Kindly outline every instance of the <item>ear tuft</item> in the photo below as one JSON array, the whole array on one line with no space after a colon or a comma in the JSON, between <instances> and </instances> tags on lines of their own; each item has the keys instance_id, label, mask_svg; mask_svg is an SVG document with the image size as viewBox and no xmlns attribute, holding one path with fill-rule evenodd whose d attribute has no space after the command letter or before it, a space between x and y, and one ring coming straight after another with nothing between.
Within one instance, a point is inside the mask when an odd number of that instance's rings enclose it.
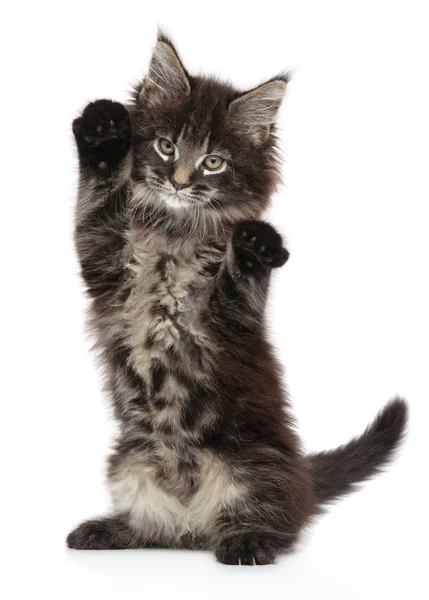
<instances>
[{"instance_id":1,"label":"ear tuft","mask_svg":"<svg viewBox=\"0 0 429 600\"><path fill-rule=\"evenodd\" d=\"M163 102L180 101L184 101L190 93L190 86L187 74L173 45L164 33L159 32L158 37L158 41L154 49L150 63L148 74L145 79L141 94L142 99L146 100L151 105L157 105Z\"/></svg>"},{"instance_id":2,"label":"ear tuft","mask_svg":"<svg viewBox=\"0 0 429 600\"><path fill-rule=\"evenodd\" d=\"M241 95L232 101L229 107L229 113L231 118L246 132L250 135L255 142L262 142L268 135L277 118L277 115L285 94L288 78L288 74L269 81Z\"/></svg>"}]
</instances>

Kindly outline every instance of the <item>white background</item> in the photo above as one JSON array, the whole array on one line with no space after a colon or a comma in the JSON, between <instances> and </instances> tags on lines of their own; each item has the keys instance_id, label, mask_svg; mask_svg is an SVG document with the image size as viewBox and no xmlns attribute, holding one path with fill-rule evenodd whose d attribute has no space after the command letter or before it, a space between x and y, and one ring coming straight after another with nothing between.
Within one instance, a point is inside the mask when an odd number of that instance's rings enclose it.
<instances>
[{"instance_id":1,"label":"white background","mask_svg":"<svg viewBox=\"0 0 429 600\"><path fill-rule=\"evenodd\" d=\"M428 18L426 2L231 1L88 2L15 2L3 7L0 38L2 62L1 122L1 353L1 498L2 598L84 598L208 598L373 599L426 598L427 537L428 411L429 392L428 183ZM114 429L102 399L100 380L84 336L84 301L72 241L72 213L76 183L76 163L70 123L87 102L99 96L125 100L129 83L144 74L159 23L165 25L177 43L188 69L224 75L245 89L287 67L296 68L280 118L281 144L285 154L285 185L275 197L270 219L286 236L292 259L276 276L270 306L271 333L287 370L287 380L300 430L309 451L335 446L361 431L390 397L398 393L408 398L412 414L408 440L398 460L388 472L336 506L307 533L299 550L272 567L237 568L218 565L210 553L159 551L84 553L66 550L64 540L69 530L84 518L102 513L109 504L103 485L103 462Z\"/></svg>"}]
</instances>

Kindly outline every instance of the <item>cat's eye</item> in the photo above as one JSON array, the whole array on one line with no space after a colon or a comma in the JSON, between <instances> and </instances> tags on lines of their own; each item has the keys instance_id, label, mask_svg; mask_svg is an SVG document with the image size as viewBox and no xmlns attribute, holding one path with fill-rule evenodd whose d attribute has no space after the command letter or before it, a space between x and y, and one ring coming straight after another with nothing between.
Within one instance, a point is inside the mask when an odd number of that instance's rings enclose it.
<instances>
[{"instance_id":1,"label":"cat's eye","mask_svg":"<svg viewBox=\"0 0 429 600\"><path fill-rule=\"evenodd\" d=\"M206 168L212 171L215 171L221 168L224 163L224 161L221 157L214 155L209 155L204 159L203 163Z\"/></svg>"},{"instance_id":2,"label":"cat's eye","mask_svg":"<svg viewBox=\"0 0 429 600\"><path fill-rule=\"evenodd\" d=\"M173 155L175 151L175 147L173 143L169 140L165 138L161 138L158 143L159 148L160 150L164 155L169 156Z\"/></svg>"}]
</instances>

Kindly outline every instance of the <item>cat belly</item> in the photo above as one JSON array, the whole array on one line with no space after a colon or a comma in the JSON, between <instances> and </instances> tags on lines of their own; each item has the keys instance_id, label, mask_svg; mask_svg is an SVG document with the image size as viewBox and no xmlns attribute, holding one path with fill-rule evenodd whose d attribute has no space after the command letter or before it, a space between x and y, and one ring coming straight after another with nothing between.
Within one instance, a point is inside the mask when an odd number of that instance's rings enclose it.
<instances>
[{"instance_id":1,"label":"cat belly","mask_svg":"<svg viewBox=\"0 0 429 600\"><path fill-rule=\"evenodd\" d=\"M231 469L213 454L206 453L200 457L200 469L196 489L186 502L180 501L177 495L168 490L157 481L157 468L147 460L127 461L110 479L108 484L116 512L128 514L130 526L147 540L165 542L176 540L180 543L180 538L185 535L207 538L215 529L217 519L223 510L227 509L233 512L235 507L245 502L246 488L244 484L235 481Z\"/></svg>"},{"instance_id":2,"label":"cat belly","mask_svg":"<svg viewBox=\"0 0 429 600\"><path fill-rule=\"evenodd\" d=\"M146 404L142 409L150 426L150 432L139 431L140 424L137 420L126 424L133 437L147 436L153 447L153 453L140 452L116 458L110 471L108 482L115 510L128 516L130 526L147 540L160 543L178 540L184 536L208 536L215 527L217 518L224 508L233 506L245 497L245 487L235 480L231 469L216 456L205 450L198 451L190 441L198 438L202 430L213 425L216 415L210 404L208 394L211 372L218 349L211 340L201 316L205 309L212 282L203 267L203 263L195 257L186 259L165 244L148 239L136 244L131 269L133 275L132 288L123 308L123 317L125 344L129 350L129 364L137 375L145 382ZM190 411L197 411L195 420L189 418Z\"/></svg>"}]
</instances>

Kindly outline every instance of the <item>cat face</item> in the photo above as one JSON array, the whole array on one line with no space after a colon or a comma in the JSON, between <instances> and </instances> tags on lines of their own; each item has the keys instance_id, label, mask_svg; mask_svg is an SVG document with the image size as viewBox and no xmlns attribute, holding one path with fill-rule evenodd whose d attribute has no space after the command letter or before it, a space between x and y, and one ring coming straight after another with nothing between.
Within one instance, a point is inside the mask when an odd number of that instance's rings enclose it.
<instances>
[{"instance_id":1,"label":"cat face","mask_svg":"<svg viewBox=\"0 0 429 600\"><path fill-rule=\"evenodd\" d=\"M232 224L244 219L257 218L267 206L271 194L278 180L278 170L273 127L286 87L287 76L281 76L245 93L239 92L229 85L212 78L189 76L170 41L161 35L154 50L147 76L135 93L134 160L133 177L137 185L139 202L150 205L151 210L167 212L171 218L198 214L198 218Z\"/></svg>"}]
</instances>

